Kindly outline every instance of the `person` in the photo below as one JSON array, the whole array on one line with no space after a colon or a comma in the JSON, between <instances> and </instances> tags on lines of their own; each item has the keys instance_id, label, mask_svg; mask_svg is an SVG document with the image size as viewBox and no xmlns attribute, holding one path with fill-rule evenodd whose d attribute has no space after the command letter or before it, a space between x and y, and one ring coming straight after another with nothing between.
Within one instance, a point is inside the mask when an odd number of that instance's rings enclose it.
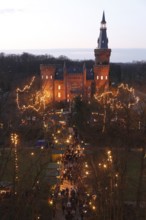
<instances>
[{"instance_id":1,"label":"person","mask_svg":"<svg viewBox=\"0 0 146 220\"><path fill-rule=\"evenodd\" d=\"M72 216L74 217L76 212L75 209L72 209L71 212Z\"/></svg>"},{"instance_id":2,"label":"person","mask_svg":"<svg viewBox=\"0 0 146 220\"><path fill-rule=\"evenodd\" d=\"M67 210L70 211L71 207L71 203L72 202L68 201L66 207L67 205Z\"/></svg>"}]
</instances>

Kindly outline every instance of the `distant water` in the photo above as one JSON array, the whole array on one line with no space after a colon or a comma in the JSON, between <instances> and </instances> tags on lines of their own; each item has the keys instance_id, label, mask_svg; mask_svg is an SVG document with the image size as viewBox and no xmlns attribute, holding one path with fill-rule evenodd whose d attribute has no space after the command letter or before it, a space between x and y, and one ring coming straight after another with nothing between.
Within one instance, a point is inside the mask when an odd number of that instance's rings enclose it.
<instances>
[{"instance_id":1,"label":"distant water","mask_svg":"<svg viewBox=\"0 0 146 220\"><path fill-rule=\"evenodd\" d=\"M90 49L92 48L88 49L43 49L21 50L8 50L0 51L6 54L21 54L24 52L37 55L45 55L45 54L54 56L56 58L62 55L68 57L69 59L76 60L86 60L90 59L94 60L94 49ZM113 62L128 62L145 61L146 63L146 48L144 49L112 49L110 61Z\"/></svg>"}]
</instances>

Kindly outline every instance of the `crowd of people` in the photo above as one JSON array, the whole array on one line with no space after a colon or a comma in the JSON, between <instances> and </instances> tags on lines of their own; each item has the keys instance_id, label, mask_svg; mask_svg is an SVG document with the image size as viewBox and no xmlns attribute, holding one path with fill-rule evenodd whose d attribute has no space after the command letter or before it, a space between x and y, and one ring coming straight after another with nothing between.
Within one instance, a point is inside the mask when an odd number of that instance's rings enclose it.
<instances>
[{"instance_id":1,"label":"crowd of people","mask_svg":"<svg viewBox=\"0 0 146 220\"><path fill-rule=\"evenodd\" d=\"M83 218L83 213L81 208L79 210L79 206L81 207L81 202L79 189L78 188L80 180L80 173L79 171L81 167L81 163L83 155L83 154L82 150L78 148L78 145L76 141L74 144L67 146L66 152L65 153L62 159L63 168L62 173L62 186L65 184L63 184L66 180L68 187L62 189L61 192L61 200L62 212L66 220L78 219L78 217L79 215L82 220Z\"/></svg>"},{"instance_id":2,"label":"crowd of people","mask_svg":"<svg viewBox=\"0 0 146 220\"><path fill-rule=\"evenodd\" d=\"M82 181L81 174L83 157L84 153L83 154L83 149L80 147L79 142L77 139L73 139L71 144L67 146L61 162L62 166L61 171L61 183L59 191L60 196L59 201L61 206L62 218L60 219L69 220L83 220L87 212L87 207L84 190L82 190L81 183ZM54 216L55 218L55 214L54 212ZM58 188L57 191L58 193Z\"/></svg>"}]
</instances>

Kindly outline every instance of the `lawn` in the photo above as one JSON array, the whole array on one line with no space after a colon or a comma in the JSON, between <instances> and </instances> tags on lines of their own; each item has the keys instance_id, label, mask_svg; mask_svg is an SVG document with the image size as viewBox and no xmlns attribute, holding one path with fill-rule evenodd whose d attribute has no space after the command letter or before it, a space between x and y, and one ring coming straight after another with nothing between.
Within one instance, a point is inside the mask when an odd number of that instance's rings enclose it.
<instances>
[{"instance_id":1,"label":"lawn","mask_svg":"<svg viewBox=\"0 0 146 220\"><path fill-rule=\"evenodd\" d=\"M108 168L107 155L107 149L100 149L102 148L94 150L94 154L91 156L93 159L97 172L98 178L100 179L101 174L103 179L102 171L103 173L104 171L104 177L106 180L106 174L108 178L108 176L111 175L110 173L116 170L121 170L125 174L123 183L124 182L122 186L124 187L124 200L127 201L136 201L137 197L137 193L139 180L140 172L141 160L141 156L142 152L138 151L130 150L132 151L125 151L124 149L116 150L112 150L113 160L115 164L113 169L109 168L106 169L102 168L102 166L106 163ZM145 185L146 179L146 175L144 175L142 183L141 191L142 193L142 200L146 200L146 183ZM87 159L90 164L90 158L87 154ZM102 164L101 169L99 168L99 164ZM145 168L146 166L146 157L145 159ZM93 171L93 177L92 177L94 180L94 173ZM119 168L114 168L117 167ZM109 171L107 170L110 169Z\"/></svg>"},{"instance_id":2,"label":"lawn","mask_svg":"<svg viewBox=\"0 0 146 220\"><path fill-rule=\"evenodd\" d=\"M18 172L18 182L20 187L21 185L21 188L29 188L35 184L35 182L39 181L43 181L44 177L45 177L46 171L47 166L50 161L50 153L49 149L45 149L25 148L18 148L17 155L18 159L17 161L18 169L17 174ZM14 178L16 171L15 167L16 163L15 158L15 154L14 149L13 149L7 148L9 149L4 149L0 151L0 181L3 181L14 182Z\"/></svg>"}]
</instances>

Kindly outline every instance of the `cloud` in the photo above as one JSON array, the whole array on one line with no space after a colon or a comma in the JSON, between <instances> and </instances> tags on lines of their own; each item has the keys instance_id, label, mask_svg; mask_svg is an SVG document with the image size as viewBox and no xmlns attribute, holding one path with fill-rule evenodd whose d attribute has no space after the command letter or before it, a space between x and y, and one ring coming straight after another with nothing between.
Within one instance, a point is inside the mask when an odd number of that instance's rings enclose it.
<instances>
[{"instance_id":1,"label":"cloud","mask_svg":"<svg viewBox=\"0 0 146 220\"><path fill-rule=\"evenodd\" d=\"M5 9L0 9L0 14L10 14L22 12L25 11L23 9L19 9L9 8L3 8Z\"/></svg>"}]
</instances>

